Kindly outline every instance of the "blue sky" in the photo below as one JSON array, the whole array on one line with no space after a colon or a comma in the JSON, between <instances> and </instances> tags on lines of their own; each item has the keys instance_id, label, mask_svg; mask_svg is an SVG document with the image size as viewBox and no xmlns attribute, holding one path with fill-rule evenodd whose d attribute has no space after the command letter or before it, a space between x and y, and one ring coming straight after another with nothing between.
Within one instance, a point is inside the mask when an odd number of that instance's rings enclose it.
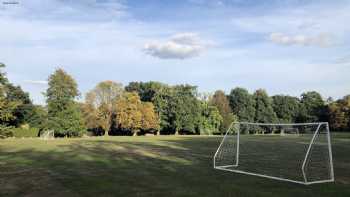
<instances>
[{"instance_id":1,"label":"blue sky","mask_svg":"<svg viewBox=\"0 0 350 197\"><path fill-rule=\"evenodd\" d=\"M10 1L0 0L0 61L7 65L6 71L11 81L22 86L24 90L29 91L35 103L43 104L47 78L56 68L62 67L77 80L82 96L99 82L108 79L126 84L131 81L147 81L152 80L172 84L186 83L197 85L200 91L210 92L221 88L227 92L232 88L238 86L244 87L252 92L260 87L266 89L271 94L287 94L298 96L304 91L317 90L326 98L330 96L338 98L350 93L350 28L348 24L350 19L350 1L302 0L223 0L219 1L199 0L88 0L22 0ZM9 4L5 2L18 2L18 4Z\"/></svg>"}]
</instances>

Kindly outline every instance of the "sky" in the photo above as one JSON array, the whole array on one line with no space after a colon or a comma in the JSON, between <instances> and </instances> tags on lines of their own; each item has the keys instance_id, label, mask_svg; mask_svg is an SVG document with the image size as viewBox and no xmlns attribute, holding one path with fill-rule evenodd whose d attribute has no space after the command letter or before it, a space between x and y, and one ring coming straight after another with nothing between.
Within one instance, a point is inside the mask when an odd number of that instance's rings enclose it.
<instances>
[{"instance_id":1,"label":"sky","mask_svg":"<svg viewBox=\"0 0 350 197\"><path fill-rule=\"evenodd\" d=\"M126 85L132 81L158 81L170 84L195 84L200 92L212 92L220 88L227 93L236 86L247 88L251 92L260 88L266 89L270 95L283 94L298 96L303 92L314 90L320 92L325 99L329 97L340 98L350 93L350 1L340 0L335 1L321 0L165 0L0 0L0 62L6 64L5 70L10 81L29 92L33 101L38 104L45 104L43 93L46 89L48 76L58 68L63 68L76 79L82 96L99 82L106 80L112 80Z\"/></svg>"}]
</instances>

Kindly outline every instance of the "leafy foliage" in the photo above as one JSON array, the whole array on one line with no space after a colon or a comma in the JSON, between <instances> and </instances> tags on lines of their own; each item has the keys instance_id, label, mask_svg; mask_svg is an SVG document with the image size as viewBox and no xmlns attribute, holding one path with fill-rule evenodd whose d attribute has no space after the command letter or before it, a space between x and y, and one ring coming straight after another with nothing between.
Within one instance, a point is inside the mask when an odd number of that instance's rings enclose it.
<instances>
[{"instance_id":1,"label":"leafy foliage","mask_svg":"<svg viewBox=\"0 0 350 197\"><path fill-rule=\"evenodd\" d=\"M218 132L223 121L223 119L217 107L209 105L208 102L204 101L201 104L202 114L201 121L200 134L210 135Z\"/></svg>"},{"instance_id":2,"label":"leafy foliage","mask_svg":"<svg viewBox=\"0 0 350 197\"><path fill-rule=\"evenodd\" d=\"M23 91L20 86L15 86L10 83L6 85L7 90L6 99L9 101L18 103L17 107L16 108L13 113L16 118L9 122L9 124L18 127L22 124L29 123L31 123L30 120L33 115L34 115L35 111L35 107L30 99L29 94Z\"/></svg>"},{"instance_id":3,"label":"leafy foliage","mask_svg":"<svg viewBox=\"0 0 350 197\"><path fill-rule=\"evenodd\" d=\"M62 69L58 69L50 76L48 82L49 86L46 92L47 101L48 107L48 128L55 130L55 135L64 136L80 136L85 130L80 110L78 105L74 100L79 94L75 80Z\"/></svg>"},{"instance_id":4,"label":"leafy foliage","mask_svg":"<svg viewBox=\"0 0 350 197\"><path fill-rule=\"evenodd\" d=\"M318 92L314 91L310 91L312 92L307 92L302 94L301 97L301 106L300 111L299 122L313 122L320 121L325 109L325 104L321 96Z\"/></svg>"},{"instance_id":5,"label":"leafy foliage","mask_svg":"<svg viewBox=\"0 0 350 197\"><path fill-rule=\"evenodd\" d=\"M159 82L149 81L151 82L130 82L125 88L126 91L131 92L136 92L139 94L141 101L146 102L152 102L155 95L159 90L165 87L166 87L166 85Z\"/></svg>"},{"instance_id":6,"label":"leafy foliage","mask_svg":"<svg viewBox=\"0 0 350 197\"><path fill-rule=\"evenodd\" d=\"M47 108L40 105L34 105L30 114L28 118L28 122L31 127L33 127L41 129L46 129L48 125L48 115Z\"/></svg>"},{"instance_id":7,"label":"leafy foliage","mask_svg":"<svg viewBox=\"0 0 350 197\"><path fill-rule=\"evenodd\" d=\"M103 81L98 84L94 89L87 93L85 105L82 106L85 121L88 127L92 129L97 128L102 128L106 136L107 136L109 132L114 121L114 117L116 112L116 104L117 100L123 93L123 89L122 84L111 81Z\"/></svg>"},{"instance_id":8,"label":"leafy foliage","mask_svg":"<svg viewBox=\"0 0 350 197\"><path fill-rule=\"evenodd\" d=\"M231 91L228 97L229 99L230 105L232 109L233 113L237 115L239 120L243 122L244 121L250 122L254 121L255 113L255 101L253 95L249 94L247 90L243 88L238 87L236 88L231 90Z\"/></svg>"},{"instance_id":9,"label":"leafy foliage","mask_svg":"<svg viewBox=\"0 0 350 197\"><path fill-rule=\"evenodd\" d=\"M21 105L21 102L16 100L10 100L7 95L11 95L11 93L8 88L9 86L8 80L5 74L5 73L0 71L0 125L2 125L2 129L3 133L8 129L8 125L17 118L15 113L18 108L19 105ZM5 67L5 65L0 63L0 69Z\"/></svg>"},{"instance_id":10,"label":"leafy foliage","mask_svg":"<svg viewBox=\"0 0 350 197\"><path fill-rule=\"evenodd\" d=\"M228 129L231 123L237 120L237 117L233 114L228 100L224 92L220 90L219 90L217 91L216 91L210 101L210 104L217 107L218 110L222 118L222 123L220 127L220 130L222 134Z\"/></svg>"},{"instance_id":11,"label":"leafy foliage","mask_svg":"<svg viewBox=\"0 0 350 197\"><path fill-rule=\"evenodd\" d=\"M39 129L37 128L12 128L11 131L13 132L13 136L16 137L38 137L39 131Z\"/></svg>"},{"instance_id":12,"label":"leafy foliage","mask_svg":"<svg viewBox=\"0 0 350 197\"><path fill-rule=\"evenodd\" d=\"M255 117L255 121L261 123L272 123L277 121L276 113L274 111L272 105L272 100L268 95L265 90L261 89L255 91L254 95L256 107Z\"/></svg>"},{"instance_id":13,"label":"leafy foliage","mask_svg":"<svg viewBox=\"0 0 350 197\"><path fill-rule=\"evenodd\" d=\"M159 115L161 122L160 121L162 131L166 131L177 134L180 132L183 133L190 133L194 134L199 132L200 123L201 115L200 103L196 97L197 89L195 86L185 85L178 85L173 87L164 87L159 90L155 95L153 101Z\"/></svg>"},{"instance_id":14,"label":"leafy foliage","mask_svg":"<svg viewBox=\"0 0 350 197\"><path fill-rule=\"evenodd\" d=\"M274 95L276 96L272 96L273 103L272 105L278 119L278 122L287 123L291 123L296 122L297 118L298 118L300 105L299 100L298 98L290 96L278 95Z\"/></svg>"},{"instance_id":15,"label":"leafy foliage","mask_svg":"<svg viewBox=\"0 0 350 197\"><path fill-rule=\"evenodd\" d=\"M157 114L155 111L154 106L151 102L143 102L142 101L140 110L142 115L141 124L141 129L145 132L149 131L153 131L158 132L160 128L158 115Z\"/></svg>"},{"instance_id":16,"label":"leafy foliage","mask_svg":"<svg viewBox=\"0 0 350 197\"><path fill-rule=\"evenodd\" d=\"M332 130L343 131L349 130L350 126L350 95L348 95L343 98L329 104L328 107L330 126Z\"/></svg>"},{"instance_id":17,"label":"leafy foliage","mask_svg":"<svg viewBox=\"0 0 350 197\"><path fill-rule=\"evenodd\" d=\"M140 109L141 105L141 101L140 98L136 92L130 92L132 93L127 92L122 95L121 98L118 99L116 103L117 107L116 114L116 119L117 127L120 129L130 131L133 135L137 135L137 133L141 130L142 126L142 113Z\"/></svg>"},{"instance_id":18,"label":"leafy foliage","mask_svg":"<svg viewBox=\"0 0 350 197\"><path fill-rule=\"evenodd\" d=\"M13 137L13 133L12 128L14 127L3 125L4 124L0 124L0 139L9 137Z\"/></svg>"}]
</instances>

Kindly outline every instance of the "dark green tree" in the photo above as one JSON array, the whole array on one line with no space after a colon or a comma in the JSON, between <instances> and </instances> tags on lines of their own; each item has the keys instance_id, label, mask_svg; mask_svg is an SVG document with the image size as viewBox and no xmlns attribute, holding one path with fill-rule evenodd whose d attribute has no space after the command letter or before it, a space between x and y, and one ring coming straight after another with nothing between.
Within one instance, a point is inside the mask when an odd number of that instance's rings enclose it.
<instances>
[{"instance_id":1,"label":"dark green tree","mask_svg":"<svg viewBox=\"0 0 350 197\"><path fill-rule=\"evenodd\" d=\"M153 101L160 120L161 129L162 133L166 133L163 131L169 131L172 133L178 134L179 132L184 133L198 133L199 131L201 111L200 110L200 103L196 97L197 91L195 86L185 85L178 85L173 87L167 86L162 87L155 95Z\"/></svg>"},{"instance_id":2,"label":"dark green tree","mask_svg":"<svg viewBox=\"0 0 350 197\"><path fill-rule=\"evenodd\" d=\"M277 117L278 121L278 122L285 123L291 123L296 122L297 119L299 114L299 109L300 103L298 98L290 96L280 95L274 95L276 96L272 96L273 105L272 105Z\"/></svg>"},{"instance_id":3,"label":"dark green tree","mask_svg":"<svg viewBox=\"0 0 350 197\"><path fill-rule=\"evenodd\" d=\"M0 70L0 138L12 136L13 134L11 130L12 126L12 125L9 124L10 122L15 120L16 119L15 112L18 107L21 103L22 102L14 101L10 101L10 100L6 98L9 93L7 86L9 84L5 73ZM0 63L0 69L4 68L5 66L4 64Z\"/></svg>"},{"instance_id":4,"label":"dark green tree","mask_svg":"<svg viewBox=\"0 0 350 197\"><path fill-rule=\"evenodd\" d=\"M7 90L6 99L13 102L17 102L20 103L14 111L14 116L17 118L9 122L9 124L17 127L21 125L26 123L30 124L30 118L34 115L35 111L35 107L32 102L29 96L29 94L23 91L20 86L14 86L13 84L9 83L6 86ZM32 126L34 125L29 125Z\"/></svg>"},{"instance_id":5,"label":"dark green tree","mask_svg":"<svg viewBox=\"0 0 350 197\"><path fill-rule=\"evenodd\" d=\"M140 97L141 101L146 102L152 102L155 95L160 89L166 86L166 85L159 82L151 81L147 82L130 82L125 88L126 91L130 92L134 92L134 91L138 93Z\"/></svg>"},{"instance_id":6,"label":"dark green tree","mask_svg":"<svg viewBox=\"0 0 350 197\"><path fill-rule=\"evenodd\" d=\"M277 121L276 113L274 111L272 105L272 100L268 95L266 91L262 89L259 89L255 91L254 95L256 108L255 117L255 122L264 123L273 123Z\"/></svg>"},{"instance_id":7,"label":"dark green tree","mask_svg":"<svg viewBox=\"0 0 350 197\"><path fill-rule=\"evenodd\" d=\"M33 109L30 114L27 121L28 121L29 125L32 127L38 128L42 130L43 129L47 129L47 123L48 119L47 108L40 105L35 105L34 104Z\"/></svg>"},{"instance_id":8,"label":"dark green tree","mask_svg":"<svg viewBox=\"0 0 350 197\"><path fill-rule=\"evenodd\" d=\"M201 104L201 108L202 112L201 117L200 134L210 135L215 133L219 133L220 131L220 127L222 123L223 119L219 111L216 106L212 106L206 101L202 101Z\"/></svg>"},{"instance_id":9,"label":"dark green tree","mask_svg":"<svg viewBox=\"0 0 350 197\"><path fill-rule=\"evenodd\" d=\"M174 104L173 99L174 95L174 91L171 87L167 86L166 86L162 88L154 95L153 101L156 111L160 120L160 128L161 134L164 133L169 134L169 132L173 131L175 127L174 124L175 117L174 112L175 110L173 106Z\"/></svg>"},{"instance_id":10,"label":"dark green tree","mask_svg":"<svg viewBox=\"0 0 350 197\"><path fill-rule=\"evenodd\" d=\"M252 122L254 121L255 113L255 101L253 95L249 94L247 90L243 88L238 87L236 88L231 90L231 91L228 97L230 104L232 110L234 114L238 116L239 121L243 121Z\"/></svg>"},{"instance_id":11,"label":"dark green tree","mask_svg":"<svg viewBox=\"0 0 350 197\"><path fill-rule=\"evenodd\" d=\"M182 133L189 133L193 134L200 131L198 129L199 127L200 115L200 104L196 97L197 90L197 86L183 85L178 85L173 87L174 91L174 94L171 100L171 108L173 111L175 131L175 134Z\"/></svg>"},{"instance_id":12,"label":"dark green tree","mask_svg":"<svg viewBox=\"0 0 350 197\"><path fill-rule=\"evenodd\" d=\"M315 91L310 91L312 92L307 92L302 94L301 96L301 100L300 113L298 118L298 122L312 122L321 121L326 115L326 108L325 103L319 93Z\"/></svg>"},{"instance_id":13,"label":"dark green tree","mask_svg":"<svg viewBox=\"0 0 350 197\"><path fill-rule=\"evenodd\" d=\"M58 68L49 78L48 83L49 86L46 92L47 101L48 109L48 128L53 129L57 135L62 136L79 136L85 131L84 124L81 114L79 106L75 100L79 95L77 84L74 79L63 70Z\"/></svg>"}]
</instances>

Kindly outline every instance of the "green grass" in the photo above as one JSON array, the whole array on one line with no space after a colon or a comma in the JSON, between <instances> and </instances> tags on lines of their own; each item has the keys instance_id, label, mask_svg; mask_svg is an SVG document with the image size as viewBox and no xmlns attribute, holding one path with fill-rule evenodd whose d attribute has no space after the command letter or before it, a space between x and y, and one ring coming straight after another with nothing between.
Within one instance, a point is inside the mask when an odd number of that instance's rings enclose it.
<instances>
[{"instance_id":1,"label":"green grass","mask_svg":"<svg viewBox=\"0 0 350 197\"><path fill-rule=\"evenodd\" d=\"M307 186L246 175L232 173L213 169L212 164L212 158L220 141L220 137L190 136L122 137L104 137L72 139L61 139L44 141L39 139L12 139L0 140L0 196L151 196L204 196L249 196L256 197L260 196L273 197L289 196L294 197L350 196L350 134L333 135L333 151L336 182Z\"/></svg>"}]
</instances>

